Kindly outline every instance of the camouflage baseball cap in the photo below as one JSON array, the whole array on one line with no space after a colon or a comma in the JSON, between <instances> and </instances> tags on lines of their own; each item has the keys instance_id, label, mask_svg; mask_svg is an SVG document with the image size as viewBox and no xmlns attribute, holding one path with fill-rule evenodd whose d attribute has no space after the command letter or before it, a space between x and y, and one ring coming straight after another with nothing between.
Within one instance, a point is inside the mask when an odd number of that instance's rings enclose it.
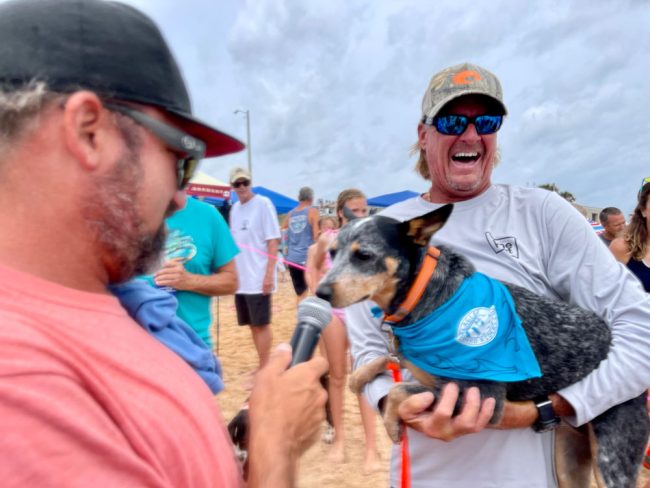
<instances>
[{"instance_id":1,"label":"camouflage baseball cap","mask_svg":"<svg viewBox=\"0 0 650 488\"><path fill-rule=\"evenodd\" d=\"M446 68L434 75L429 84L423 98L422 105L423 123L432 124L433 119L448 102L461 96L474 94L487 96L495 100L503 110L503 115L508 114L503 99L501 84L494 74L480 66L468 63L465 63Z\"/></svg>"}]
</instances>

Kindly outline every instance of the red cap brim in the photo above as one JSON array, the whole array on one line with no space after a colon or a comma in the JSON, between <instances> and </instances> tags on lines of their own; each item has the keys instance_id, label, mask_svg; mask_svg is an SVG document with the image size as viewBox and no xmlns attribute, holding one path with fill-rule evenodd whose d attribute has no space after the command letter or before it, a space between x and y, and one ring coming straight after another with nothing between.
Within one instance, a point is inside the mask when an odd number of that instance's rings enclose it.
<instances>
[{"instance_id":1,"label":"red cap brim","mask_svg":"<svg viewBox=\"0 0 650 488\"><path fill-rule=\"evenodd\" d=\"M246 147L244 143L235 138L208 125L194 118L182 113L166 110L172 114L178 123L178 127L193 136L205 142L206 146L205 158L221 156L241 151Z\"/></svg>"}]
</instances>

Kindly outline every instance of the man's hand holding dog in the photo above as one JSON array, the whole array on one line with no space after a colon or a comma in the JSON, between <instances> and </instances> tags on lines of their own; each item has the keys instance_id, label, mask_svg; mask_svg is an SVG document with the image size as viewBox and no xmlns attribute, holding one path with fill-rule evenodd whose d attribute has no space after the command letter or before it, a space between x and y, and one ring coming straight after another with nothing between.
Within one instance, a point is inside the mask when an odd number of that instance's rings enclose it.
<instances>
[{"instance_id":1,"label":"man's hand holding dog","mask_svg":"<svg viewBox=\"0 0 650 488\"><path fill-rule=\"evenodd\" d=\"M453 417L454 408L459 396L459 386L453 383L449 383L442 389L442 395L436 402L432 410L429 410L434 401L434 396L430 391L413 395L402 402L398 408L398 413L402 421L410 427L430 437L446 441L450 441L460 436L481 431L488 423L494 414L495 401L492 397L481 402L479 389L474 387L468 389L465 396L461 412Z\"/></svg>"}]
</instances>

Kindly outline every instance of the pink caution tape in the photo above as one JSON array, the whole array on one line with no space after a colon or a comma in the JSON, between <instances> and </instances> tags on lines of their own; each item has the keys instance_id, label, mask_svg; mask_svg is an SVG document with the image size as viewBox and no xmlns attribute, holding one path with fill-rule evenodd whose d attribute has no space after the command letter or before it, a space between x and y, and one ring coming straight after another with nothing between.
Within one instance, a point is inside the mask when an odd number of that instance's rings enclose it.
<instances>
[{"instance_id":1,"label":"pink caution tape","mask_svg":"<svg viewBox=\"0 0 650 488\"><path fill-rule=\"evenodd\" d=\"M247 245L239 243L237 243L237 246L257 253L265 256L271 259L277 260L289 266L305 271L308 269L301 265L287 260L283 258L278 258L278 256L274 256L268 253Z\"/></svg>"}]
</instances>

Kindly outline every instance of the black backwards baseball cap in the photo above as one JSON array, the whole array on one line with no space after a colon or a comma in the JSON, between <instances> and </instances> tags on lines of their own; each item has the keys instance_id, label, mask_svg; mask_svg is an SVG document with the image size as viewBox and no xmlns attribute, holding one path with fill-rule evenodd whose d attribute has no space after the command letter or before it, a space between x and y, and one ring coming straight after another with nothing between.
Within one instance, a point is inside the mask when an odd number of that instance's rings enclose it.
<instances>
[{"instance_id":1,"label":"black backwards baseball cap","mask_svg":"<svg viewBox=\"0 0 650 488\"><path fill-rule=\"evenodd\" d=\"M118 2L98 0L11 0L0 4L0 84L6 89L19 88L34 80L45 82L50 90L67 93L87 88L104 97L155 106L167 112L182 130L206 143L206 157L214 157L240 151L245 147L242 142L194 118L188 93L180 71L159 29L150 18L134 8Z\"/></svg>"}]
</instances>

